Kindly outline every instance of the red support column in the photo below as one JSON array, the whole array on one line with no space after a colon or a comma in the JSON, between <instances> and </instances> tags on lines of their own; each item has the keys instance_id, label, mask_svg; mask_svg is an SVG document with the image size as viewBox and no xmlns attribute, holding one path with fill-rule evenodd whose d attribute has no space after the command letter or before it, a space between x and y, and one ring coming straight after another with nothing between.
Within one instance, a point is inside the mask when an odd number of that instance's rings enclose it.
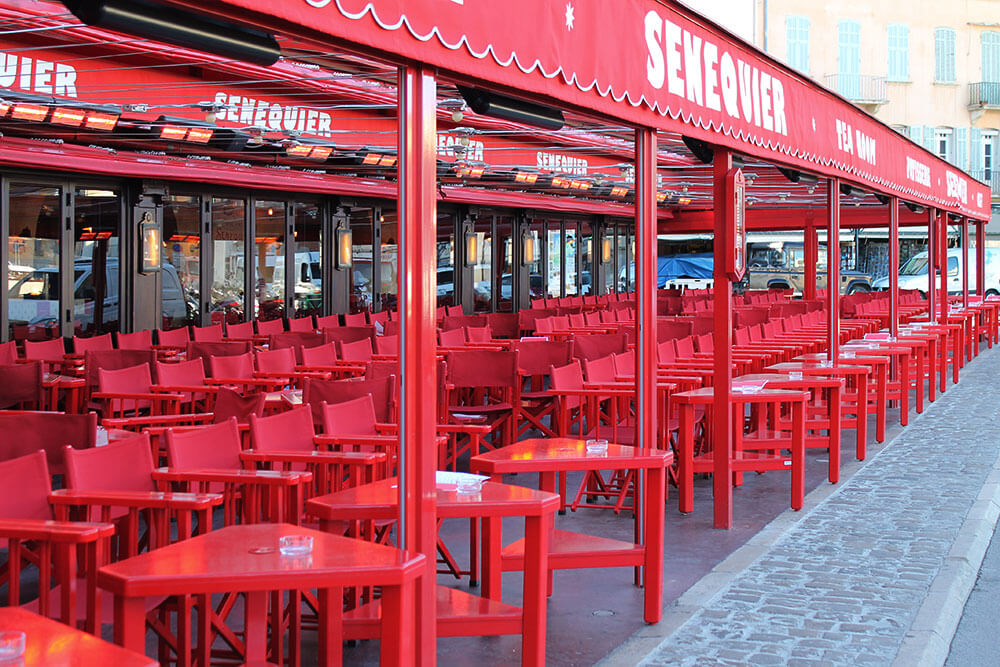
<instances>
[{"instance_id":1,"label":"red support column","mask_svg":"<svg viewBox=\"0 0 1000 667\"><path fill-rule=\"evenodd\" d=\"M714 218L714 287L713 291L714 319L713 438L714 463L713 478L714 514L713 527L721 529L731 529L733 524L732 505L732 468L731 455L734 424L729 401L732 384L732 288L726 269L726 256L732 245L733 239L726 223L728 209L733 206L726 192L726 177L732 166L732 154L726 149L716 149L714 153L713 172Z\"/></svg>"},{"instance_id":2,"label":"red support column","mask_svg":"<svg viewBox=\"0 0 1000 667\"><path fill-rule=\"evenodd\" d=\"M985 275L985 222L980 220L974 220L976 236L976 293L985 300L985 284L986 280Z\"/></svg>"},{"instance_id":3,"label":"red support column","mask_svg":"<svg viewBox=\"0 0 1000 667\"><path fill-rule=\"evenodd\" d=\"M935 321L937 317L936 304L937 300L936 279L938 259L938 255L936 254L937 224L936 211L932 208L928 208L928 241L927 252L928 282L927 286L928 310L928 316L930 321Z\"/></svg>"},{"instance_id":4,"label":"red support column","mask_svg":"<svg viewBox=\"0 0 1000 667\"><path fill-rule=\"evenodd\" d=\"M637 325L636 356L636 387L638 403L638 428L636 446L645 449L657 448L657 360L656 355L657 333L657 199L657 133L654 129L642 128L635 132L636 208L635 234L636 244L636 319ZM638 512L640 527L658 515L662 523L662 507L644 507L642 501L649 475L642 474L633 499ZM657 567L646 573L646 585L651 588L646 595L647 601L662 598L663 567ZM644 614L646 622L657 623L662 615L661 605L647 604ZM647 545L648 549L661 549L660 545ZM643 542L646 535L641 534L636 537Z\"/></svg>"},{"instance_id":5,"label":"red support column","mask_svg":"<svg viewBox=\"0 0 1000 667\"><path fill-rule=\"evenodd\" d=\"M828 184L827 280L829 311L828 317L829 327L829 347L828 354L831 361L839 358L840 306L840 244L839 240L840 224L840 181L836 178L830 178Z\"/></svg>"},{"instance_id":6,"label":"red support column","mask_svg":"<svg viewBox=\"0 0 1000 667\"><path fill-rule=\"evenodd\" d=\"M804 250L805 272L803 298L807 300L811 300L816 298L817 273L816 269L818 262L818 229L812 224L808 222L804 229Z\"/></svg>"},{"instance_id":7,"label":"red support column","mask_svg":"<svg viewBox=\"0 0 1000 667\"><path fill-rule=\"evenodd\" d=\"M968 307L969 285L969 245L968 218L964 216L961 219L961 250L962 282L962 299L963 307Z\"/></svg>"},{"instance_id":8,"label":"red support column","mask_svg":"<svg viewBox=\"0 0 1000 667\"><path fill-rule=\"evenodd\" d=\"M417 628L414 664L434 665L436 660L436 500L435 473L437 457L435 432L437 392L435 311L436 296L436 83L432 70L414 66L401 69L399 79L399 198L398 209L400 213L399 290L401 391L400 400L400 545L407 550L426 554L427 571L417 581L415 608Z\"/></svg>"},{"instance_id":9,"label":"red support column","mask_svg":"<svg viewBox=\"0 0 1000 667\"><path fill-rule=\"evenodd\" d=\"M946 321L949 306L948 301L948 245L947 241L948 215L945 211L940 211L938 216L939 220L938 227L938 237L937 250L939 254L939 264L941 272L940 290L939 297L939 321L943 323Z\"/></svg>"},{"instance_id":10,"label":"red support column","mask_svg":"<svg viewBox=\"0 0 1000 667\"><path fill-rule=\"evenodd\" d=\"M898 335L899 315L898 311L899 293L898 281L899 263L899 203L897 197L890 197L889 204L889 232L888 236L889 248L889 282L890 304L890 318L891 334L894 338Z\"/></svg>"}]
</instances>

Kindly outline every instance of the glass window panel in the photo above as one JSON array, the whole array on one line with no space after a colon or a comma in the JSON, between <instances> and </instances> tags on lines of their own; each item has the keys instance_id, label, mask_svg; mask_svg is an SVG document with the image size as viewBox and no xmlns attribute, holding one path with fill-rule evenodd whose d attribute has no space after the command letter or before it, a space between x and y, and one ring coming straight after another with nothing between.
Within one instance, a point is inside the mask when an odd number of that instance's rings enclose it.
<instances>
[{"instance_id":1,"label":"glass window panel","mask_svg":"<svg viewBox=\"0 0 1000 667\"><path fill-rule=\"evenodd\" d=\"M455 257L454 234L454 217L449 213L438 212L438 221L436 247L437 263L437 307L455 304L455 283L454 276L455 270L454 261Z\"/></svg>"},{"instance_id":2,"label":"glass window panel","mask_svg":"<svg viewBox=\"0 0 1000 667\"><path fill-rule=\"evenodd\" d=\"M559 222L550 222L547 234L548 264L547 271L547 290L546 294L550 298L561 296L562 252L562 235Z\"/></svg>"},{"instance_id":3,"label":"glass window panel","mask_svg":"<svg viewBox=\"0 0 1000 667\"><path fill-rule=\"evenodd\" d=\"M278 201L257 201L254 208L255 218L255 233L253 262L255 267L254 281L255 313L256 318L262 320L281 319L285 313L285 280L284 276L285 252L285 203Z\"/></svg>"},{"instance_id":4,"label":"glass window panel","mask_svg":"<svg viewBox=\"0 0 1000 667\"><path fill-rule=\"evenodd\" d=\"M381 217L380 272L381 281L379 299L379 310L396 310L398 299L398 219L395 211L384 211Z\"/></svg>"},{"instance_id":5,"label":"glass window panel","mask_svg":"<svg viewBox=\"0 0 1000 667\"><path fill-rule=\"evenodd\" d=\"M244 320L245 237L245 200L239 199L213 198L212 203L213 278L210 312L213 324L221 322L236 323Z\"/></svg>"},{"instance_id":6,"label":"glass window panel","mask_svg":"<svg viewBox=\"0 0 1000 667\"><path fill-rule=\"evenodd\" d=\"M565 231L565 291L566 295L576 295L578 292L577 279L577 231L575 223L567 223Z\"/></svg>"},{"instance_id":7,"label":"glass window panel","mask_svg":"<svg viewBox=\"0 0 1000 667\"><path fill-rule=\"evenodd\" d=\"M8 312L11 340L41 340L59 336L60 281L61 188L22 184L11 184L9 199L10 233L8 241Z\"/></svg>"},{"instance_id":8,"label":"glass window panel","mask_svg":"<svg viewBox=\"0 0 1000 667\"><path fill-rule=\"evenodd\" d=\"M509 312L513 310L513 238L512 234L513 226L513 219L509 217L498 217L496 227L498 252L498 263L496 279L499 285L496 311L501 312Z\"/></svg>"},{"instance_id":9,"label":"glass window panel","mask_svg":"<svg viewBox=\"0 0 1000 667\"><path fill-rule=\"evenodd\" d=\"M163 239L161 305L163 329L172 329L199 323L200 285L201 260L200 255L200 197L169 195L163 198Z\"/></svg>"},{"instance_id":10,"label":"glass window panel","mask_svg":"<svg viewBox=\"0 0 1000 667\"><path fill-rule=\"evenodd\" d=\"M616 247L616 251L618 278L618 291L623 292L629 291L629 274L631 273L629 265L628 248L628 235L624 227L619 227Z\"/></svg>"},{"instance_id":11,"label":"glass window panel","mask_svg":"<svg viewBox=\"0 0 1000 667\"><path fill-rule=\"evenodd\" d=\"M581 257L580 270L580 294L584 295L588 295L594 292L592 281L593 251L593 238L590 223L582 223L581 227L580 248L579 252Z\"/></svg>"},{"instance_id":12,"label":"glass window panel","mask_svg":"<svg viewBox=\"0 0 1000 667\"><path fill-rule=\"evenodd\" d=\"M120 308L119 233L121 218L121 206L118 192L106 189L77 187L75 191L74 207L74 269L77 277L74 283L74 335L93 336L118 329Z\"/></svg>"},{"instance_id":13,"label":"glass window panel","mask_svg":"<svg viewBox=\"0 0 1000 667\"><path fill-rule=\"evenodd\" d=\"M616 228L613 226L609 226L603 243L610 243L610 256L609 260L604 266L604 279L606 292L615 292L617 283L617 275L615 247L615 240ZM604 257L603 248L598 248L602 262Z\"/></svg>"},{"instance_id":14,"label":"glass window panel","mask_svg":"<svg viewBox=\"0 0 1000 667\"><path fill-rule=\"evenodd\" d=\"M492 215L478 217L475 223L476 249L473 266L474 312L489 312L492 308L493 270L493 252Z\"/></svg>"},{"instance_id":15,"label":"glass window panel","mask_svg":"<svg viewBox=\"0 0 1000 667\"><path fill-rule=\"evenodd\" d=\"M371 311L374 302L372 281L373 275L372 267L373 257L373 233L372 229L373 213L371 209L352 209L350 215L350 227L352 231L352 267L350 271L350 296L349 313Z\"/></svg>"},{"instance_id":16,"label":"glass window panel","mask_svg":"<svg viewBox=\"0 0 1000 667\"><path fill-rule=\"evenodd\" d=\"M323 302L322 281L322 224L319 207L312 203L293 203L295 253L294 298L293 307L296 318L310 315L321 315Z\"/></svg>"},{"instance_id":17,"label":"glass window panel","mask_svg":"<svg viewBox=\"0 0 1000 667\"><path fill-rule=\"evenodd\" d=\"M530 239L532 257L528 263L529 273L529 295L531 300L544 297L544 289L542 259L542 223L538 221L532 223L528 234Z\"/></svg>"}]
</instances>

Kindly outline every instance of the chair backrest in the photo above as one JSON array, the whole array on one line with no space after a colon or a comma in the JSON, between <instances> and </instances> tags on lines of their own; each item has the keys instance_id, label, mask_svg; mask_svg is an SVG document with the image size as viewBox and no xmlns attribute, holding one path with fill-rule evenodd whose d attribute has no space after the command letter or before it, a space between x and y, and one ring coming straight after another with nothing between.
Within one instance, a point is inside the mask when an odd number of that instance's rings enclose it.
<instances>
[{"instance_id":1,"label":"chair backrest","mask_svg":"<svg viewBox=\"0 0 1000 667\"><path fill-rule=\"evenodd\" d=\"M170 330L162 329L157 331L157 340L159 345L165 345L181 347L186 347L187 343L191 341L189 328L185 326Z\"/></svg>"},{"instance_id":2,"label":"chair backrest","mask_svg":"<svg viewBox=\"0 0 1000 667\"><path fill-rule=\"evenodd\" d=\"M558 390L567 390L582 389L584 386L584 379L582 367L579 359L575 359L570 363L563 366L550 368L550 379L552 388Z\"/></svg>"},{"instance_id":3,"label":"chair backrest","mask_svg":"<svg viewBox=\"0 0 1000 667\"><path fill-rule=\"evenodd\" d=\"M153 343L151 330L144 330L132 333L118 333L118 349L127 350L146 350L151 349Z\"/></svg>"},{"instance_id":4,"label":"chair backrest","mask_svg":"<svg viewBox=\"0 0 1000 667\"><path fill-rule=\"evenodd\" d=\"M695 337L695 340L698 352L705 353L712 353L714 350L714 336L711 334L702 334Z\"/></svg>"},{"instance_id":5,"label":"chair backrest","mask_svg":"<svg viewBox=\"0 0 1000 667\"><path fill-rule=\"evenodd\" d=\"M214 325L192 328L192 340L195 342L215 342L222 341L224 337L223 323L219 323Z\"/></svg>"},{"instance_id":6,"label":"chair backrest","mask_svg":"<svg viewBox=\"0 0 1000 667\"><path fill-rule=\"evenodd\" d=\"M224 378L243 379L252 378L254 370L253 355L248 352L243 354L232 356L211 356L207 358L208 364L209 376L213 378Z\"/></svg>"},{"instance_id":7,"label":"chair backrest","mask_svg":"<svg viewBox=\"0 0 1000 667\"><path fill-rule=\"evenodd\" d=\"M51 490L51 479L48 468L45 453L38 451L33 452L16 458L0 461L0 486L4 491L0 495L0 519L10 519L51 520L53 516L47 499Z\"/></svg>"},{"instance_id":8,"label":"chair backrest","mask_svg":"<svg viewBox=\"0 0 1000 667\"><path fill-rule=\"evenodd\" d=\"M575 336L573 356L580 359L595 359L618 353L625 352L627 345L627 337L623 334L585 334Z\"/></svg>"},{"instance_id":9,"label":"chair backrest","mask_svg":"<svg viewBox=\"0 0 1000 667\"><path fill-rule=\"evenodd\" d=\"M284 322L282 318L275 318L277 319L263 320L259 319L255 321L255 327L258 335L267 336L274 334L282 333L284 330Z\"/></svg>"},{"instance_id":10,"label":"chair backrest","mask_svg":"<svg viewBox=\"0 0 1000 667\"><path fill-rule=\"evenodd\" d=\"M631 349L623 353L612 355L614 367L614 371L616 378L635 378L635 351Z\"/></svg>"},{"instance_id":11,"label":"chair backrest","mask_svg":"<svg viewBox=\"0 0 1000 667\"><path fill-rule=\"evenodd\" d=\"M299 348L303 365L308 366L331 366L337 363L338 358L336 341L312 347Z\"/></svg>"},{"instance_id":12,"label":"chair backrest","mask_svg":"<svg viewBox=\"0 0 1000 667\"><path fill-rule=\"evenodd\" d=\"M666 340L657 344L657 361L664 364L673 362L676 358L676 348L673 340Z\"/></svg>"},{"instance_id":13,"label":"chair backrest","mask_svg":"<svg viewBox=\"0 0 1000 667\"><path fill-rule=\"evenodd\" d=\"M0 343L0 365L6 366L15 364L17 360L17 352L16 341L12 340L4 343Z\"/></svg>"},{"instance_id":14,"label":"chair backrest","mask_svg":"<svg viewBox=\"0 0 1000 667\"><path fill-rule=\"evenodd\" d=\"M382 378L358 380L320 380L306 377L303 392L303 402L310 405L315 424L322 425L322 403L339 403L370 394L374 403L378 421L384 423L395 422L395 406L396 398L395 389L396 381L394 375Z\"/></svg>"},{"instance_id":15,"label":"chair backrest","mask_svg":"<svg viewBox=\"0 0 1000 667\"><path fill-rule=\"evenodd\" d=\"M327 341L348 342L352 342L366 338L373 341L375 334L374 326L368 325L362 326L346 326L323 329Z\"/></svg>"},{"instance_id":16,"label":"chair backrest","mask_svg":"<svg viewBox=\"0 0 1000 667\"><path fill-rule=\"evenodd\" d=\"M114 348L111 332L101 335L89 337L73 336L73 352L76 354L82 354L88 350L110 350Z\"/></svg>"},{"instance_id":17,"label":"chair backrest","mask_svg":"<svg viewBox=\"0 0 1000 667\"><path fill-rule=\"evenodd\" d=\"M254 335L254 323L250 321L239 323L227 324L225 328L225 337L228 339L251 339Z\"/></svg>"},{"instance_id":18,"label":"chair backrest","mask_svg":"<svg viewBox=\"0 0 1000 667\"><path fill-rule=\"evenodd\" d=\"M302 364L302 349L316 347L331 341L325 333L320 333L310 330L308 331L290 331L277 334L272 334L269 338L269 349L292 348L295 352L297 361Z\"/></svg>"},{"instance_id":19,"label":"chair backrest","mask_svg":"<svg viewBox=\"0 0 1000 667\"><path fill-rule=\"evenodd\" d=\"M583 313L571 313L568 315L569 321L569 325L573 328L584 328L587 324L586 319Z\"/></svg>"},{"instance_id":20,"label":"chair backrest","mask_svg":"<svg viewBox=\"0 0 1000 667\"><path fill-rule=\"evenodd\" d=\"M262 372L275 373L291 373L295 371L295 366L296 362L295 353L292 348L281 348L274 350L258 350L254 352L257 370Z\"/></svg>"},{"instance_id":21,"label":"chair backrest","mask_svg":"<svg viewBox=\"0 0 1000 667\"><path fill-rule=\"evenodd\" d=\"M206 376L210 376L210 371L207 360L211 357L236 356L250 353L252 346L250 342L242 341L219 341L199 342L193 341L188 344L186 356L188 360L201 359L204 364Z\"/></svg>"},{"instance_id":22,"label":"chair backrest","mask_svg":"<svg viewBox=\"0 0 1000 667\"><path fill-rule=\"evenodd\" d=\"M347 342L342 341L338 342L340 358L345 361L370 361L373 355L372 346L372 339L368 338L364 338L358 340Z\"/></svg>"},{"instance_id":23,"label":"chair backrest","mask_svg":"<svg viewBox=\"0 0 1000 667\"><path fill-rule=\"evenodd\" d=\"M165 433L165 440L169 468L177 470L213 469L234 470L241 469L240 453L242 449L240 436L236 419L232 418L221 423L180 431L168 428Z\"/></svg>"},{"instance_id":24,"label":"chair backrest","mask_svg":"<svg viewBox=\"0 0 1000 667\"><path fill-rule=\"evenodd\" d=\"M572 357L572 341L525 340L513 344L518 353L518 367L522 373L533 376L547 375L552 366L562 366L569 363Z\"/></svg>"},{"instance_id":25,"label":"chair backrest","mask_svg":"<svg viewBox=\"0 0 1000 667\"><path fill-rule=\"evenodd\" d=\"M364 375L364 379L368 380L386 378L391 376L400 377L400 365L398 359L392 360L376 360L368 362Z\"/></svg>"},{"instance_id":26,"label":"chair backrest","mask_svg":"<svg viewBox=\"0 0 1000 667\"><path fill-rule=\"evenodd\" d=\"M156 491L155 484L152 478L153 466L152 453L148 434L143 433L100 447L79 450L67 447L63 450L66 472L66 483L68 488L80 490L109 490Z\"/></svg>"},{"instance_id":27,"label":"chair backrest","mask_svg":"<svg viewBox=\"0 0 1000 667\"><path fill-rule=\"evenodd\" d=\"M456 328L458 329L441 330L438 333L440 347L463 347L467 341L465 328Z\"/></svg>"},{"instance_id":28,"label":"chair backrest","mask_svg":"<svg viewBox=\"0 0 1000 667\"><path fill-rule=\"evenodd\" d=\"M615 372L614 360L612 355L595 359L588 359L583 361L585 377L586 381L590 383L612 383L616 381Z\"/></svg>"},{"instance_id":29,"label":"chair backrest","mask_svg":"<svg viewBox=\"0 0 1000 667\"><path fill-rule=\"evenodd\" d=\"M243 395L232 389L225 387L220 387L213 407L213 423L220 423L234 417L239 424L247 424L251 415L263 416L266 398L266 394L262 392Z\"/></svg>"},{"instance_id":30,"label":"chair backrest","mask_svg":"<svg viewBox=\"0 0 1000 667\"><path fill-rule=\"evenodd\" d=\"M102 392L125 393L148 393L152 384L150 365L146 363L131 367L111 370L102 368L98 369L98 389Z\"/></svg>"},{"instance_id":31,"label":"chair backrest","mask_svg":"<svg viewBox=\"0 0 1000 667\"><path fill-rule=\"evenodd\" d=\"M27 340L24 342L25 358L31 360L37 360L51 362L62 362L66 353L65 344L63 338L53 338L48 340L36 341Z\"/></svg>"},{"instance_id":32,"label":"chair backrest","mask_svg":"<svg viewBox=\"0 0 1000 667\"><path fill-rule=\"evenodd\" d=\"M288 319L288 331L293 332L311 332L315 331L315 327L312 315L301 317Z\"/></svg>"},{"instance_id":33,"label":"chair backrest","mask_svg":"<svg viewBox=\"0 0 1000 667\"><path fill-rule=\"evenodd\" d=\"M314 447L313 439L315 428L311 410L305 405L264 417L250 416L249 425L252 447L257 450L266 451L313 451Z\"/></svg>"},{"instance_id":34,"label":"chair backrest","mask_svg":"<svg viewBox=\"0 0 1000 667\"><path fill-rule=\"evenodd\" d=\"M382 336L377 336L375 340L375 352L380 355L387 356L398 356L399 350L399 335Z\"/></svg>"},{"instance_id":35,"label":"chair backrest","mask_svg":"<svg viewBox=\"0 0 1000 667\"><path fill-rule=\"evenodd\" d=\"M50 412L17 411L0 413L0 460L6 460L23 456L39 450L44 450L51 474L63 474L63 447L67 445L79 449L84 449L96 446L98 416L96 412L90 412L83 414L70 414Z\"/></svg>"},{"instance_id":36,"label":"chair backrest","mask_svg":"<svg viewBox=\"0 0 1000 667\"><path fill-rule=\"evenodd\" d=\"M690 336L679 339L675 339L674 342L677 357L681 359L689 359L695 357L694 340L694 336Z\"/></svg>"},{"instance_id":37,"label":"chair backrest","mask_svg":"<svg viewBox=\"0 0 1000 667\"><path fill-rule=\"evenodd\" d=\"M466 387L516 387L518 379L517 368L517 351L477 350L454 350L447 354L447 381L457 388Z\"/></svg>"},{"instance_id":38,"label":"chair backrest","mask_svg":"<svg viewBox=\"0 0 1000 667\"><path fill-rule=\"evenodd\" d=\"M485 343L492 342L493 338L491 329L489 325L479 327L465 327L466 340L471 343Z\"/></svg>"},{"instance_id":39,"label":"chair backrest","mask_svg":"<svg viewBox=\"0 0 1000 667\"><path fill-rule=\"evenodd\" d=\"M343 314L343 325L352 327L355 326L364 326L369 324L368 313L364 311L356 313L347 313Z\"/></svg>"},{"instance_id":40,"label":"chair backrest","mask_svg":"<svg viewBox=\"0 0 1000 667\"><path fill-rule=\"evenodd\" d=\"M86 352L84 356L86 384L89 391L96 391L98 386L98 373L99 369L115 370L147 364L149 368L153 368L156 361L156 352L151 349L139 350L118 349L114 350L94 350Z\"/></svg>"},{"instance_id":41,"label":"chair backrest","mask_svg":"<svg viewBox=\"0 0 1000 667\"><path fill-rule=\"evenodd\" d=\"M42 407L44 397L43 378L44 374L42 361L34 361L29 363L5 365L0 366L0 409L8 408L21 405L38 409Z\"/></svg>"},{"instance_id":42,"label":"chair backrest","mask_svg":"<svg viewBox=\"0 0 1000 667\"><path fill-rule=\"evenodd\" d=\"M452 315L450 314L443 318L441 326L441 330L448 330L470 326L475 327L481 327L487 325L487 318L482 315L473 315L469 316L463 315Z\"/></svg>"},{"instance_id":43,"label":"chair backrest","mask_svg":"<svg viewBox=\"0 0 1000 667\"><path fill-rule=\"evenodd\" d=\"M365 395L358 398L340 403L326 403L322 404L323 426L323 433L329 435L352 436L350 435L363 436L377 435L375 406L371 395Z\"/></svg>"},{"instance_id":44,"label":"chair backrest","mask_svg":"<svg viewBox=\"0 0 1000 667\"><path fill-rule=\"evenodd\" d=\"M167 386L197 386L204 385L206 376L203 362L199 358L187 361L172 363L156 362L155 368L157 384Z\"/></svg>"},{"instance_id":45,"label":"chair backrest","mask_svg":"<svg viewBox=\"0 0 1000 667\"><path fill-rule=\"evenodd\" d=\"M487 323L491 329L494 338L513 339L519 337L520 331L518 313L503 312L497 313L489 313L486 317Z\"/></svg>"}]
</instances>

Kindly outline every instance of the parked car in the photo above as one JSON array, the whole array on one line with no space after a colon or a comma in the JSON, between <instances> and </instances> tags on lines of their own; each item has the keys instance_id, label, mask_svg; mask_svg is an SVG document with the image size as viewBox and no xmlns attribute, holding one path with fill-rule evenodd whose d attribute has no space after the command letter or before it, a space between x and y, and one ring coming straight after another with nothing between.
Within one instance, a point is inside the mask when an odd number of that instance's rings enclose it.
<instances>
[{"instance_id":1,"label":"parked car","mask_svg":"<svg viewBox=\"0 0 1000 667\"><path fill-rule=\"evenodd\" d=\"M924 251L914 255L902 265L899 271L898 283L900 289L915 289L925 296L929 287L928 268L928 253ZM986 248L986 296L1000 295L1000 249ZM952 294L960 293L962 289L962 249L948 249L947 258L947 278L948 292ZM968 287L970 291L976 290L976 248L969 248L969 280ZM888 289L888 275L875 280L873 287L882 290Z\"/></svg>"},{"instance_id":2,"label":"parked car","mask_svg":"<svg viewBox=\"0 0 1000 667\"><path fill-rule=\"evenodd\" d=\"M750 242L747 249L748 288L753 290L774 289L792 289L795 294L802 294L805 281L805 264L804 247L802 242L770 241L772 242ZM870 292L872 288L872 277L864 272L842 269L840 273L840 293L845 294L852 294L860 292ZM817 288L826 289L826 247L820 244L817 265Z\"/></svg>"}]
</instances>

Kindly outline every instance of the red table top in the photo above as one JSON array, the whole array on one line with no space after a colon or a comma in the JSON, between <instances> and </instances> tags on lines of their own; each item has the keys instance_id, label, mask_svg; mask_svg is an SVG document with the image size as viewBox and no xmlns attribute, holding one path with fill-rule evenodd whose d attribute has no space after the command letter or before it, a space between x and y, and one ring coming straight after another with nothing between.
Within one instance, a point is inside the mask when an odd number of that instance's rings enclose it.
<instances>
[{"instance_id":1,"label":"red table top","mask_svg":"<svg viewBox=\"0 0 1000 667\"><path fill-rule=\"evenodd\" d=\"M781 401L788 401L799 402L808 400L809 396L808 392L803 391L779 389L770 389L766 387L756 392L746 393L735 391L730 392L729 398L730 402L755 403ZM675 394L670 398L683 403L711 403L714 399L714 387L704 387ZM734 378L734 384L739 384L739 380Z\"/></svg>"},{"instance_id":2,"label":"red table top","mask_svg":"<svg viewBox=\"0 0 1000 667\"><path fill-rule=\"evenodd\" d=\"M382 545L348 538L289 524L255 524L226 527L105 566L98 572L98 585L114 593L131 597L188 593L210 593L317 588L352 585L396 585L415 578L422 570L425 557ZM310 555L299 557L283 557L278 550L278 538L287 535L312 535L315 544Z\"/></svg>"},{"instance_id":3,"label":"red table top","mask_svg":"<svg viewBox=\"0 0 1000 667\"><path fill-rule=\"evenodd\" d=\"M834 387L843 387L845 383L843 379L835 377L826 377L822 375L809 375L799 379L792 379L787 374L777 373L754 373L739 376L733 379L734 384L740 381L767 381L765 387L799 389Z\"/></svg>"},{"instance_id":4,"label":"red table top","mask_svg":"<svg viewBox=\"0 0 1000 667\"><path fill-rule=\"evenodd\" d=\"M511 445L486 452L471 459L470 466L473 470L489 473L523 472L660 468L670 464L673 458L672 452L644 449L609 443L606 455L587 455L585 440L573 438L534 438L519 441Z\"/></svg>"},{"instance_id":5,"label":"red table top","mask_svg":"<svg viewBox=\"0 0 1000 667\"><path fill-rule=\"evenodd\" d=\"M38 665L58 665L62 667L88 667L101 664L118 667L142 667L155 666L157 662L145 656L107 642L91 634L77 630L66 625L17 607L0 608L0 630L20 630L26 634L25 652L21 659L2 664L31 666Z\"/></svg>"},{"instance_id":6,"label":"red table top","mask_svg":"<svg viewBox=\"0 0 1000 667\"><path fill-rule=\"evenodd\" d=\"M532 516L553 513L558 509L560 500L558 495L522 487L487 481L483 483L481 492L477 494L460 494L450 485L439 485L436 490L437 513L440 518L498 516ZM389 519L398 518L398 484L396 478L388 478L373 483L359 486L310 499L306 504L306 512L321 519L344 520Z\"/></svg>"},{"instance_id":7,"label":"red table top","mask_svg":"<svg viewBox=\"0 0 1000 667\"><path fill-rule=\"evenodd\" d=\"M791 362L782 362L767 367L768 370L801 371L805 374L816 375L868 375L870 371L867 367L861 364L855 365L844 365L824 366L818 361L795 361Z\"/></svg>"}]
</instances>

